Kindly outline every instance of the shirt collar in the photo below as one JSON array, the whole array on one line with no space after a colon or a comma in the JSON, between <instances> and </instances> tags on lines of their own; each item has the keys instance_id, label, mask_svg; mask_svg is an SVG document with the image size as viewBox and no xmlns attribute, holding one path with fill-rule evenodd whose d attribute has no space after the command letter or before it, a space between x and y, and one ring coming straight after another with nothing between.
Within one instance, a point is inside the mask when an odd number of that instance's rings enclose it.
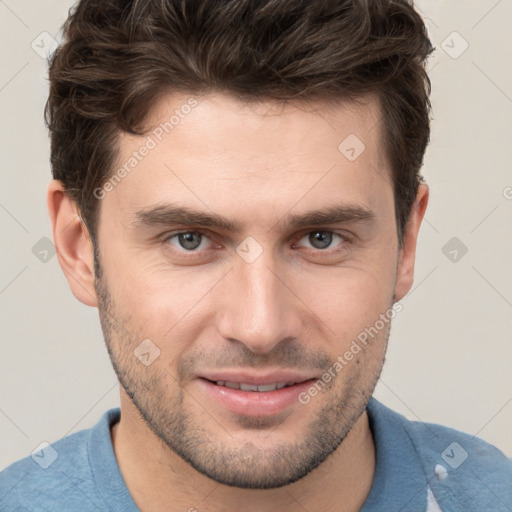
<instances>
[{"instance_id":1,"label":"shirt collar","mask_svg":"<svg viewBox=\"0 0 512 512\"><path fill-rule=\"evenodd\" d=\"M383 510L383 506L388 510L399 510L403 512L425 512L427 508L427 491L428 485L417 453L408 434L403 425L405 418L385 406L372 397L367 406L367 413L376 451L376 464L373 482L370 492L361 512L375 512Z\"/></svg>"}]
</instances>

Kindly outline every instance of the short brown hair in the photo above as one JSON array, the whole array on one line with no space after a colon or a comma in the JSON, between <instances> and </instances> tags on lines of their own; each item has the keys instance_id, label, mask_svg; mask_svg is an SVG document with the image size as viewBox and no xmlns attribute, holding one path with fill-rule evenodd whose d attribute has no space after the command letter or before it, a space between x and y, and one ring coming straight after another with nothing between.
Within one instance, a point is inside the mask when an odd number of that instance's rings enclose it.
<instances>
[{"instance_id":1,"label":"short brown hair","mask_svg":"<svg viewBox=\"0 0 512 512\"><path fill-rule=\"evenodd\" d=\"M156 98L163 93L178 91L201 95L216 91L228 92L243 100L354 99L373 93L378 98L383 118L385 150L392 170L397 228L400 244L421 178L419 173L430 134L430 82L425 69L425 61L433 49L422 19L409 0L79 0L63 26L63 43L50 59L50 92L44 113L51 137L51 160L53 177L61 181L69 195L76 203L94 241L97 230L99 201L92 192L111 176L117 157L117 142L120 131L143 135L145 118Z\"/></svg>"}]
</instances>

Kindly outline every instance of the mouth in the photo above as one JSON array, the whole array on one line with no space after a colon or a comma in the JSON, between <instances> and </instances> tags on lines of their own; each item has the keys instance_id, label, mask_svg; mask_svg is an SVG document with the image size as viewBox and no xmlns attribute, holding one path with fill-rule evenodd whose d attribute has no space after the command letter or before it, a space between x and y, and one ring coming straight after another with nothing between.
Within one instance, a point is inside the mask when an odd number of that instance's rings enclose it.
<instances>
[{"instance_id":1,"label":"mouth","mask_svg":"<svg viewBox=\"0 0 512 512\"><path fill-rule=\"evenodd\" d=\"M252 378L225 380L214 378L199 377L195 380L199 384L201 393L205 395L206 403L215 403L226 411L236 415L259 417L266 417L282 413L299 405L299 395L308 389L317 379L297 377L290 379L279 378L275 379L269 378L262 379Z\"/></svg>"},{"instance_id":2,"label":"mouth","mask_svg":"<svg viewBox=\"0 0 512 512\"><path fill-rule=\"evenodd\" d=\"M243 391L256 392L268 392L277 390L293 386L300 382L278 382L267 384L262 384L258 385L254 384L228 381L220 381L209 381L216 385L226 387L230 389L238 389Z\"/></svg>"}]
</instances>

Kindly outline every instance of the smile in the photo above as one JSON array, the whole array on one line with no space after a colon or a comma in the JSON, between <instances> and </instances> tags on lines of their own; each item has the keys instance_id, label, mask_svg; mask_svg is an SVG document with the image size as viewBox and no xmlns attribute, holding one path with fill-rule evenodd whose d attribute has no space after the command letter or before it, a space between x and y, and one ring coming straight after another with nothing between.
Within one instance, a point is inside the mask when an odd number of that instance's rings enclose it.
<instances>
[{"instance_id":1,"label":"smile","mask_svg":"<svg viewBox=\"0 0 512 512\"><path fill-rule=\"evenodd\" d=\"M291 386L295 384L295 382L283 382L267 384L258 385L245 383L241 383L228 381L216 381L217 386L223 386L232 389L239 389L243 391L263 392L267 392L276 390Z\"/></svg>"}]
</instances>

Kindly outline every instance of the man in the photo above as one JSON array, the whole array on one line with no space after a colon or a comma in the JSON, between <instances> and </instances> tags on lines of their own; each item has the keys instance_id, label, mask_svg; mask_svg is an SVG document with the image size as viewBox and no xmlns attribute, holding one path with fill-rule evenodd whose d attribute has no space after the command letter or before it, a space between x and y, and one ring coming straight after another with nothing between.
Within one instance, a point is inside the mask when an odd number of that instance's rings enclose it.
<instances>
[{"instance_id":1,"label":"man","mask_svg":"<svg viewBox=\"0 0 512 512\"><path fill-rule=\"evenodd\" d=\"M2 510L243 511L512 511L512 464L498 449L472 436L442 426L409 421L371 398L384 361L391 322L412 284L417 237L428 200L428 189L419 174L429 136L429 82L423 66L432 49L420 16L406 0L345 1L223 0L81 0L65 24L64 41L51 61L47 120L51 132L53 180L48 189L48 204L59 261L76 299L98 309L107 347L120 384L121 408L107 411L95 427L74 434L42 449L41 458L53 455L51 464L37 464L32 456L14 463L0 475Z\"/></svg>"}]
</instances>

